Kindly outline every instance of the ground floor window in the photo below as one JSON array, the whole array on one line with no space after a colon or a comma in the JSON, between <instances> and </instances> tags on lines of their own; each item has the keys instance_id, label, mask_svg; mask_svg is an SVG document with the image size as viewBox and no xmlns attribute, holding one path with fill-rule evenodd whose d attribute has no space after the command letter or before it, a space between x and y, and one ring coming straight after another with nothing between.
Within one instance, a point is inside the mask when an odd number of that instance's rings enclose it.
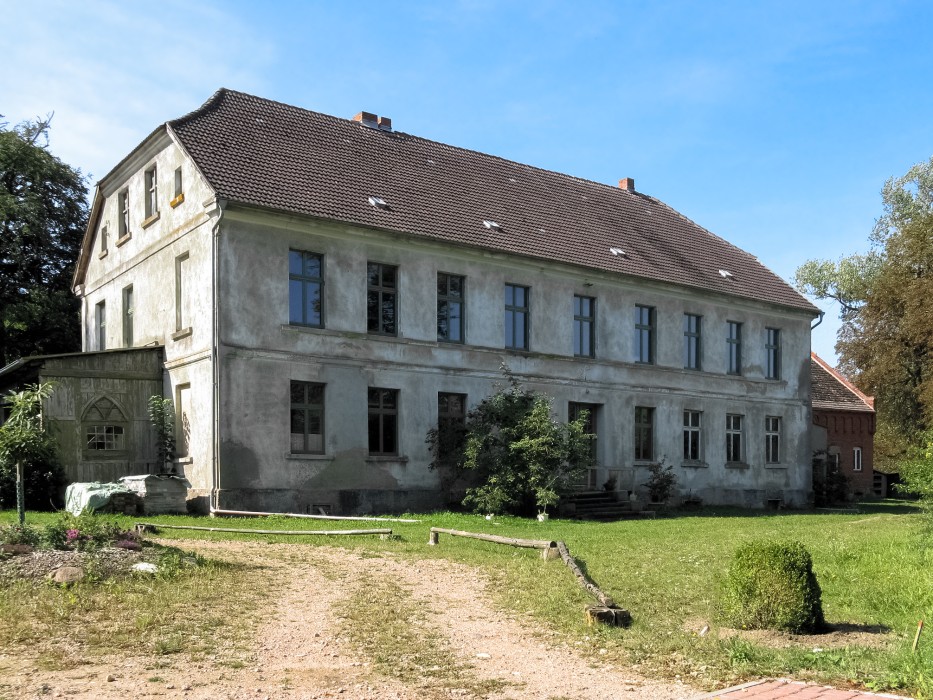
<instances>
[{"instance_id":1,"label":"ground floor window","mask_svg":"<svg viewBox=\"0 0 933 700\"><path fill-rule=\"evenodd\" d=\"M397 439L398 417L398 389L370 388L368 392L368 447L370 455L398 455Z\"/></svg>"},{"instance_id":2,"label":"ground floor window","mask_svg":"<svg viewBox=\"0 0 933 700\"><path fill-rule=\"evenodd\" d=\"M853 470L857 472L861 472L863 468L862 457L862 447L853 447Z\"/></svg>"},{"instance_id":3,"label":"ground floor window","mask_svg":"<svg viewBox=\"0 0 933 700\"><path fill-rule=\"evenodd\" d=\"M462 444L465 433L467 394L438 392L438 440L437 445L438 457L443 458L448 456L452 453Z\"/></svg>"},{"instance_id":4,"label":"ground floor window","mask_svg":"<svg viewBox=\"0 0 933 700\"><path fill-rule=\"evenodd\" d=\"M89 425L86 430L86 449L90 450L113 451L121 451L125 449L125 434L123 426L107 425Z\"/></svg>"},{"instance_id":5,"label":"ground floor window","mask_svg":"<svg viewBox=\"0 0 933 700\"><path fill-rule=\"evenodd\" d=\"M685 410L683 414L683 459L689 461L701 461L701 411Z\"/></svg>"},{"instance_id":6,"label":"ground floor window","mask_svg":"<svg viewBox=\"0 0 933 700\"><path fill-rule=\"evenodd\" d=\"M290 381L290 452L295 453L315 453L320 454L324 452L323 430L324 424L324 384L301 381Z\"/></svg>"},{"instance_id":7,"label":"ground floor window","mask_svg":"<svg viewBox=\"0 0 933 700\"><path fill-rule=\"evenodd\" d=\"M766 416L766 430L765 434L766 444L766 462L773 464L780 463L780 443L782 422L780 417L772 416Z\"/></svg>"},{"instance_id":8,"label":"ground floor window","mask_svg":"<svg viewBox=\"0 0 933 700\"><path fill-rule=\"evenodd\" d=\"M635 407L634 460L649 461L653 458L654 453L653 449L654 437L653 431L654 419L654 408L650 407Z\"/></svg>"},{"instance_id":9,"label":"ground floor window","mask_svg":"<svg viewBox=\"0 0 933 700\"><path fill-rule=\"evenodd\" d=\"M727 414L726 419L726 461L737 463L743 461L743 416L735 414Z\"/></svg>"}]
</instances>

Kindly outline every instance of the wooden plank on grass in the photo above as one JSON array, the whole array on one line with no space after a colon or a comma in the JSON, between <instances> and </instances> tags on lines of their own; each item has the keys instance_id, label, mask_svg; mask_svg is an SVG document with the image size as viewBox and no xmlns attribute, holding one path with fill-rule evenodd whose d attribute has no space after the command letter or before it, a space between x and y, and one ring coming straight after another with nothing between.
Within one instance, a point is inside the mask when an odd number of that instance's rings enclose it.
<instances>
[{"instance_id":1,"label":"wooden plank on grass","mask_svg":"<svg viewBox=\"0 0 933 700\"><path fill-rule=\"evenodd\" d=\"M327 535L331 536L348 535L392 535L392 529L388 528L373 529L320 531L308 530L266 530L242 528L223 528L175 525L167 525L139 522L135 524L137 530L142 528L161 529L173 529L246 534L299 535Z\"/></svg>"}]
</instances>

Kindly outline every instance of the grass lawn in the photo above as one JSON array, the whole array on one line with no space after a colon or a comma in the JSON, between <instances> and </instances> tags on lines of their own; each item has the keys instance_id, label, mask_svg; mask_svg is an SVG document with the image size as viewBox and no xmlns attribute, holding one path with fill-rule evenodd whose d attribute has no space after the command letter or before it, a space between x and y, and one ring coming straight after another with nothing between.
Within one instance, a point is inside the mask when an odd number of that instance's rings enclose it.
<instances>
[{"instance_id":1,"label":"grass lawn","mask_svg":"<svg viewBox=\"0 0 933 700\"><path fill-rule=\"evenodd\" d=\"M930 619L933 608L933 548L921 537L921 518L911 505L894 500L863 506L860 514L765 512L715 509L681 512L651 520L599 523L553 520L544 523L508 517L493 518L446 513L405 516L422 519L418 524L390 523L398 539L254 536L175 530L161 531L183 549L186 538L242 538L349 547L404 556L448 558L483 568L496 584L493 588L502 605L537 623L542 634L593 655L594 663L635 664L640 672L653 677L680 678L710 688L766 676L790 677L933 698L933 632L922 635L917 652L911 650L918 621ZM737 544L759 538L796 539L809 548L822 591L826 621L859 632L847 646L837 646L839 637L750 636L719 628L715 617L718 589ZM559 560L543 561L536 552L441 535L439 546L426 546L431 525L524 538L563 540L594 581L634 616L631 628L587 627L582 610L591 600ZM266 529L317 530L373 527L377 524L280 518L216 519L162 515L144 520L166 524ZM10 603L16 588L0 588L0 630L24 615L58 614L35 609L17 610ZM250 575L229 580L225 571L210 573L231 597L241 585L244 604L249 601ZM211 596L218 586L194 586L182 603L197 607L197 595ZM29 513L28 522L38 526L53 515ZM2 512L0 523L13 522L16 513ZM121 518L128 526L138 519ZM709 633L698 634L708 624Z\"/></svg>"}]
</instances>

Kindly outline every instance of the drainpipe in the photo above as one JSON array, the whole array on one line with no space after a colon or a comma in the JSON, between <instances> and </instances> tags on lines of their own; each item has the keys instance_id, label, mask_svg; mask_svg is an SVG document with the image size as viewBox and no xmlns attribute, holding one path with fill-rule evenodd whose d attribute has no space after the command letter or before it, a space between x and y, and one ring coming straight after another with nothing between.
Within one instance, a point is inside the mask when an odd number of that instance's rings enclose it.
<instances>
[{"instance_id":1,"label":"drainpipe","mask_svg":"<svg viewBox=\"0 0 933 700\"><path fill-rule=\"evenodd\" d=\"M217 199L217 219L212 229L211 243L212 253L211 286L213 321L212 344L212 373L213 377L212 396L212 481L209 499L209 509L212 514L219 507L220 473L220 390L219 346L220 332L220 311L218 306L220 277L219 270L220 259L219 246L222 220L226 201Z\"/></svg>"},{"instance_id":2,"label":"drainpipe","mask_svg":"<svg viewBox=\"0 0 933 700\"><path fill-rule=\"evenodd\" d=\"M819 317L815 324L811 326L811 332L822 323L825 315L825 311L819 311Z\"/></svg>"}]
</instances>

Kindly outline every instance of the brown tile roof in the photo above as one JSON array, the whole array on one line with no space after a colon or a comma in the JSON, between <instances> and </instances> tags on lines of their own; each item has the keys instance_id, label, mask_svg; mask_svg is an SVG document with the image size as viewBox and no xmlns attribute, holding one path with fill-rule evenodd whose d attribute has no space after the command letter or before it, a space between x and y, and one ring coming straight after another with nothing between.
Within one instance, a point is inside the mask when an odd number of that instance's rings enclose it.
<instances>
[{"instance_id":1,"label":"brown tile roof","mask_svg":"<svg viewBox=\"0 0 933 700\"><path fill-rule=\"evenodd\" d=\"M764 301L817 313L817 309L753 256L724 241L653 197L397 132L374 129L361 124L221 88L199 109L168 124L221 199L410 234L457 244L546 259ZM384 199L389 208L379 208L368 203L370 195ZM483 227L484 219L499 223L502 230ZM610 248L620 248L626 256L610 254ZM721 276L720 269L730 271L732 278Z\"/></svg>"},{"instance_id":2,"label":"brown tile roof","mask_svg":"<svg viewBox=\"0 0 933 700\"><path fill-rule=\"evenodd\" d=\"M841 374L815 353L811 353L810 373L811 377L811 400L813 409L874 412L874 399L864 394L853 385Z\"/></svg>"}]
</instances>

